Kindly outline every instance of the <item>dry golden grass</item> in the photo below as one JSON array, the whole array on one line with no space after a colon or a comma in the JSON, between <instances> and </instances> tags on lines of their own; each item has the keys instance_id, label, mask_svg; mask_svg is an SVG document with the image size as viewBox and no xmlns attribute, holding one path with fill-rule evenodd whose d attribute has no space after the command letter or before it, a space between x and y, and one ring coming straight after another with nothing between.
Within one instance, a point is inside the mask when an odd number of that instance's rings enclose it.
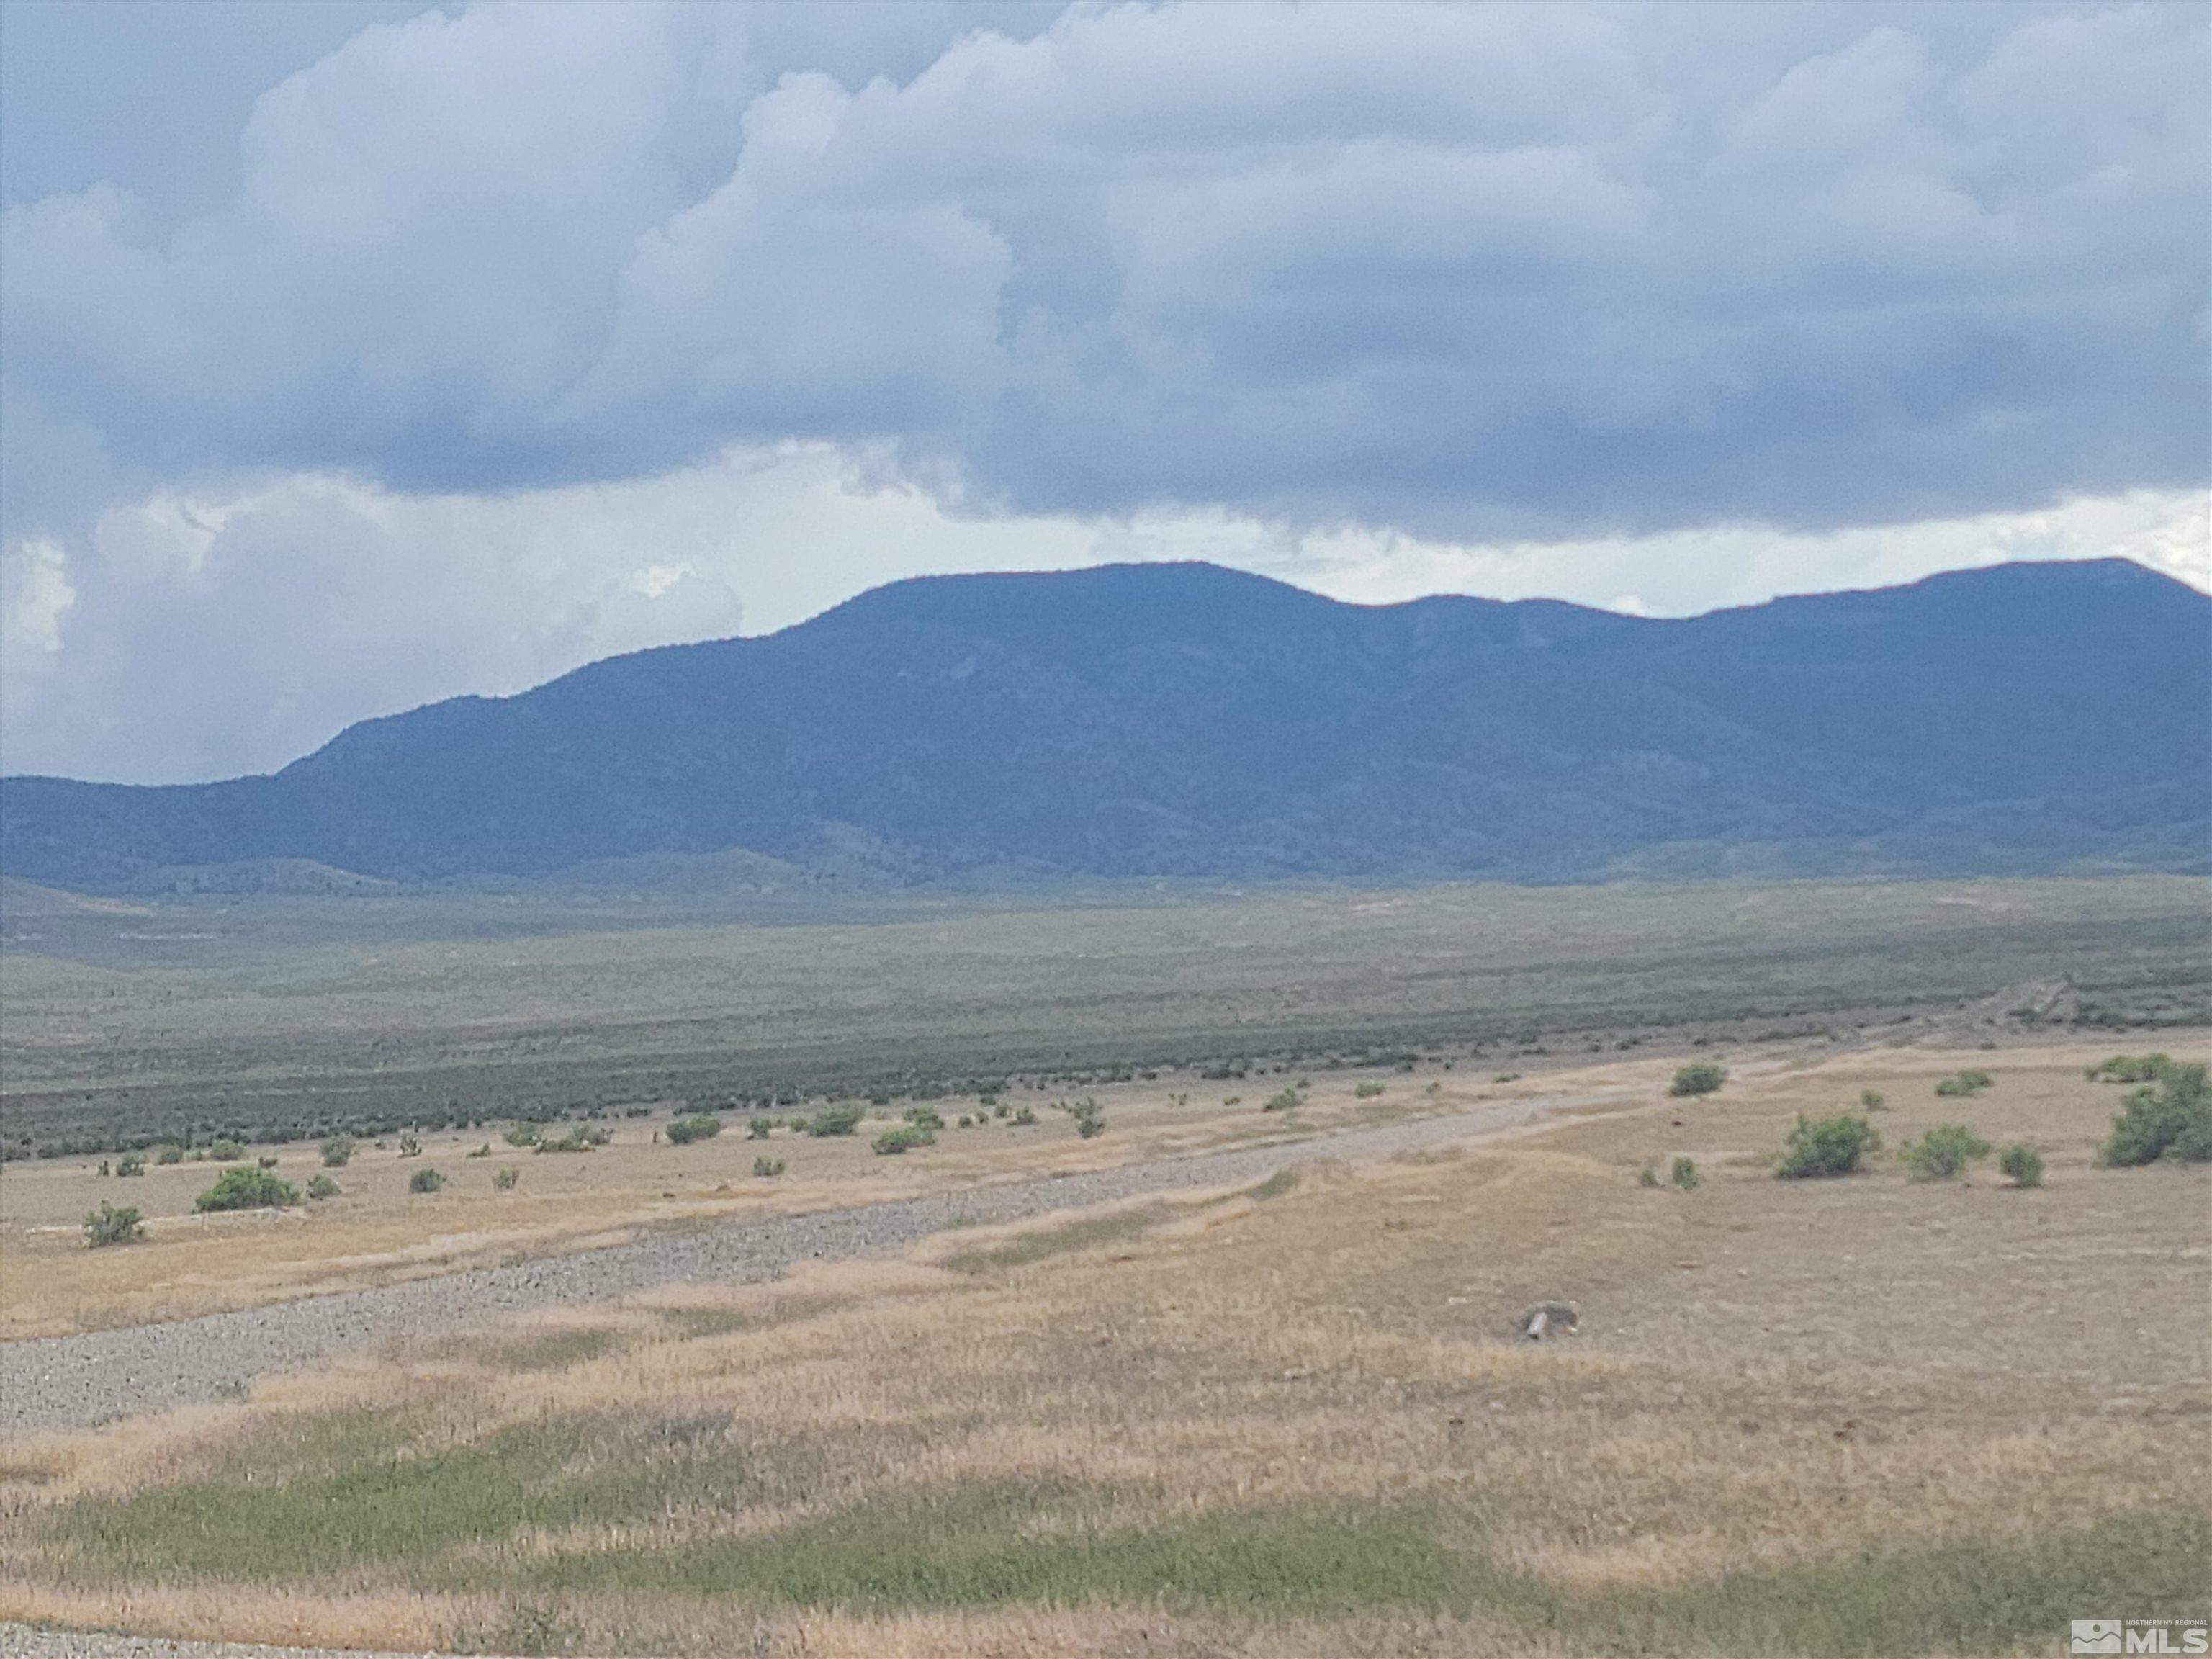
<instances>
[{"instance_id":1,"label":"dry golden grass","mask_svg":"<svg viewBox=\"0 0 2212 1659\"><path fill-rule=\"evenodd\" d=\"M591 1649L678 1654L1564 1654L1615 1649L1479 1600L1470 1617L1381 1606L1322 1616L1107 1598L1065 1605L840 1607L592 1583L585 1565L785 1534L906 1493L1042 1492L1020 1523L1024 1539L1130 1534L1224 1514L1432 1514L1446 1541L1561 1596L1645 1597L1937 1540L2033 1541L2144 1510L2205 1516L2212 1480L2205 1170L2094 1170L2090 1154L2121 1091L2082 1080L2098 1050L2074 1043L1998 1054L1914 1050L1850 1055L1740 1079L1708 1100L1641 1102L1415 1158L1316 1166L1267 1193L1204 1193L1121 1207L1127 1225L958 1231L899 1261L823 1266L770 1285L671 1288L613 1306L537 1316L478 1338L402 1346L258 1385L251 1402L9 1445L0 1458L0 1615L331 1644L518 1641L519 1619ZM122 1571L52 1528L55 1517L255 1466L310 1480L331 1424L362 1423L425 1453L565 1423L702 1439L745 1472L730 1501L583 1518L438 1555L370 1561L284 1583ZM1909 1182L1889 1158L1842 1182L1778 1182L1767 1161L1796 1113L1846 1109L1869 1086L1889 1097L1875 1121L1891 1146L1941 1120L1972 1121L1991 1140L2032 1139L2050 1163L2045 1190L2011 1191L1984 1164L1961 1182ZM1580 1310L1579 1334L1538 1346L1514 1338L1526 1309L1550 1298ZM1705 1180L1693 1193L1639 1187L1639 1168L1692 1155ZM1983 1097L1937 1101L1933 1080L1967 1063L1997 1073ZM1026 1265L992 1265L1015 1238Z\"/></svg>"}]
</instances>

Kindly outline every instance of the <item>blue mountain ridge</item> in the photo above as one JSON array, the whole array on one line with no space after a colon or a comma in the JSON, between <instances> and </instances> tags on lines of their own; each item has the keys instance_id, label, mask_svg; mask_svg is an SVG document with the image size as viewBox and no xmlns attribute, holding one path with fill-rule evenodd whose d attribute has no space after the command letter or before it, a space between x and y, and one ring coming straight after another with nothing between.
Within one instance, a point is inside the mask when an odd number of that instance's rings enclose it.
<instances>
[{"instance_id":1,"label":"blue mountain ridge","mask_svg":"<svg viewBox=\"0 0 2212 1659\"><path fill-rule=\"evenodd\" d=\"M2126 560L1996 565L1885 589L1798 597L1676 621L1631 617L1557 602L1437 597L1381 607L1341 604L1282 583L1202 563L1115 565L1070 572L917 578L873 590L780 634L647 650L594 663L514 697L462 697L356 725L276 774L196 786L134 787L20 775L0 780L0 872L33 882L99 890L164 867L295 858L400 880L544 876L592 860L742 848L805 865L841 836L861 838L922 876L997 868L1098 876L1576 878L1647 867L1674 849L1759 848L1799 868L2041 869L2085 860L2198 868L2212 858L2212 599Z\"/></svg>"}]
</instances>

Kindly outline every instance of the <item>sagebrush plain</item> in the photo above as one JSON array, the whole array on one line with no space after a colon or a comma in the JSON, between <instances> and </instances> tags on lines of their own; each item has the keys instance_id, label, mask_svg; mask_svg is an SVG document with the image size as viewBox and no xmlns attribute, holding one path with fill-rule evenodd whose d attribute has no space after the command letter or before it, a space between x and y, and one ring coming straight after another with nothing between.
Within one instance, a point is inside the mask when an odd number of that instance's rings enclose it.
<instances>
[{"instance_id":1,"label":"sagebrush plain","mask_svg":"<svg viewBox=\"0 0 2212 1659\"><path fill-rule=\"evenodd\" d=\"M394 1072L562 1030L599 1097L517 1114L489 1058L473 1121L364 1136L336 1169L343 1195L283 1213L196 1217L191 1200L223 1167L202 1156L118 1178L112 1152L17 1159L0 1177L9 1338L160 1319L759 1216L1292 1139L1517 1101L1541 1115L1413 1154L1319 1163L1224 1189L1155 1194L1007 1228L954 1227L893 1258L816 1264L766 1285L688 1284L356 1352L253 1382L224 1403L0 1442L0 1618L172 1636L490 1652L664 1655L2043 1655L2086 1607L2191 1614L2212 1599L2212 1337L2203 1166L2101 1167L2096 1154L2128 1087L2086 1075L2116 1051L2212 1054L2203 883L2152 881L1552 892L1304 893L1050 911L994 904L899 918L443 939L198 940L227 959L155 965L52 951L9 986L9 1038L58 1075L74 1046L115 1099L217 1102L195 1118L162 1104L158 1132L205 1136L233 1080L260 1073L270 1096L374 1074L349 1055L348 1022L375 1020ZM1775 1178L1794 1123L1861 1113L1881 1137L1860 1174L1832 1181ZM2039 1155L2042 1184L2020 1186L1984 1156L1950 1179L1923 1179L1898 1152L1948 1122ZM683 988L733 1045L711 1086L666 1059ZM860 965L882 1001L852 992L847 1048L806 1012L813 978ZM143 1207L145 1243L86 1250L76 1212L101 1197ZM155 1091L134 1097L88 1038L105 998ZM258 1140L240 1161L301 1184L323 1165L313 1139ZM871 1142L913 1111L938 1115L933 1141L885 1157ZM611 1138L569 1157L528 1150L567 1116ZM843 1103L864 1114L852 1136L809 1136L798 1121ZM714 1105L721 1133L672 1146L672 1121ZM1689 1060L1725 1070L1716 1093L1668 1094ZM1018 1039L972 1048L998 997ZM1089 1137L1060 1105L1086 1099L1106 1125ZM450 994L479 1024L428 1017Z\"/></svg>"}]
</instances>

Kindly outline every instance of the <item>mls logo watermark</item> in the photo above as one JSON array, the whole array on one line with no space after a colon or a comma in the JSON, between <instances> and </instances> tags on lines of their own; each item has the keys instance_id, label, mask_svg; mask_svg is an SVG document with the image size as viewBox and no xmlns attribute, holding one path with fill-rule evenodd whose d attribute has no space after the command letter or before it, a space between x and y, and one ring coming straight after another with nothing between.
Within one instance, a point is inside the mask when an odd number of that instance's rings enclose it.
<instances>
[{"instance_id":1,"label":"mls logo watermark","mask_svg":"<svg viewBox=\"0 0 2212 1659\"><path fill-rule=\"evenodd\" d=\"M2072 1620L2070 1655L2204 1655L2212 1650L2212 1622L2201 1619L2157 1619L2138 1620L2092 1619Z\"/></svg>"}]
</instances>

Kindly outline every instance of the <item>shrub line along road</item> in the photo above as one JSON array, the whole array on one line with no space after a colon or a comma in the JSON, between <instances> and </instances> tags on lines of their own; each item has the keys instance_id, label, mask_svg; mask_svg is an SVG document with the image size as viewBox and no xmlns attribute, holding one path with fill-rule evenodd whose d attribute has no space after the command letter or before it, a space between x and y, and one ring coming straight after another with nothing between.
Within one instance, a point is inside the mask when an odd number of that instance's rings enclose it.
<instances>
[{"instance_id":1,"label":"shrub line along road","mask_svg":"<svg viewBox=\"0 0 2212 1659\"><path fill-rule=\"evenodd\" d=\"M1531 1097L1451 1115L1096 1170L963 1188L919 1197L712 1227L695 1233L648 1238L618 1246L166 1322L0 1344L0 1434L89 1427L125 1417L234 1396L256 1376L300 1368L343 1351L398 1337L451 1333L545 1306L604 1301L665 1285L690 1282L746 1283L772 1279L797 1262L891 1255L953 1224L1000 1224L1153 1192L1231 1185L1321 1158L1389 1156L1528 1121L1545 1112L1629 1097L1632 1090L1571 1097Z\"/></svg>"}]
</instances>

